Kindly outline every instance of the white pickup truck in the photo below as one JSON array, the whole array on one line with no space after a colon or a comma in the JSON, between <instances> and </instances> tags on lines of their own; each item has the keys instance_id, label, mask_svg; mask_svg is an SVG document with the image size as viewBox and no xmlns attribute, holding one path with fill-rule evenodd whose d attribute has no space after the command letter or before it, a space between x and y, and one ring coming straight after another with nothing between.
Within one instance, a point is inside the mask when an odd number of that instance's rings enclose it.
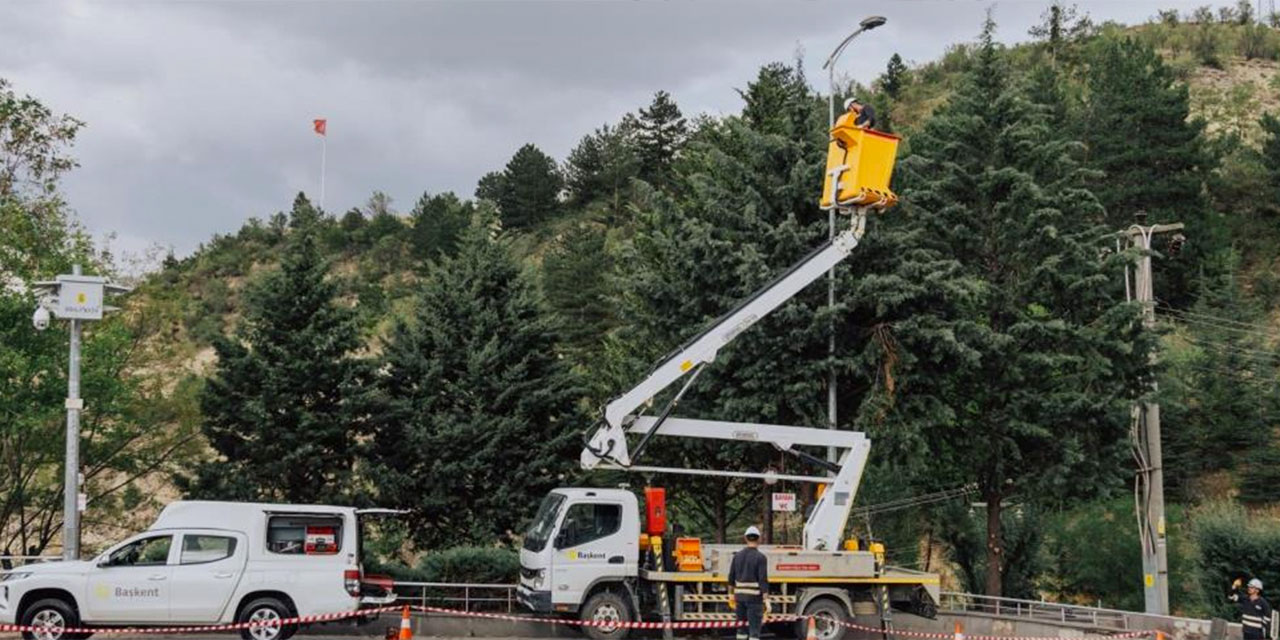
<instances>
[{"instance_id":1,"label":"white pickup truck","mask_svg":"<svg viewBox=\"0 0 1280 640\"><path fill-rule=\"evenodd\" d=\"M197 625L255 621L268 622L299 616L348 612L392 601L389 589L372 589L362 584L360 515L389 512L329 506L187 501L169 504L148 530L114 545L92 560L25 565L0 576L0 622L42 627L43 631L23 633L26 640L78 640L84 637L60 632L63 628L94 627ZM245 640L287 640L296 626L260 626L241 631Z\"/></svg>"}]
</instances>

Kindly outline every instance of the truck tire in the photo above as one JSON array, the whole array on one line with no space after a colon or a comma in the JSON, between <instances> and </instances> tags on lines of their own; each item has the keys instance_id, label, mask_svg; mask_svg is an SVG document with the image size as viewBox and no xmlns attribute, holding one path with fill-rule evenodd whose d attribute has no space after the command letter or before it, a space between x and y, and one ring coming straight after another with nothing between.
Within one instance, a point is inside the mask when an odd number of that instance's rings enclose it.
<instances>
[{"instance_id":1,"label":"truck tire","mask_svg":"<svg viewBox=\"0 0 1280 640\"><path fill-rule=\"evenodd\" d=\"M806 604L802 616L796 623L795 633L797 638L807 638L809 617L816 617L815 630L818 640L843 640L849 629L843 625L849 622L849 614L844 604L834 599L826 597L818 597Z\"/></svg>"},{"instance_id":2,"label":"truck tire","mask_svg":"<svg viewBox=\"0 0 1280 640\"><path fill-rule=\"evenodd\" d=\"M274 598L265 597L253 600L241 610L237 622L241 623L278 621L292 617L290 610L285 604ZM262 626L244 629L240 632L243 640L288 640L297 630L296 625L278 625L274 626Z\"/></svg>"},{"instance_id":3,"label":"truck tire","mask_svg":"<svg viewBox=\"0 0 1280 640\"><path fill-rule=\"evenodd\" d=\"M619 640L627 636L629 629L621 626L609 626L608 622L625 623L633 621L629 606L624 598L611 591L601 591L589 598L581 610L581 619L605 624L602 626L584 626L582 630L588 637L594 640Z\"/></svg>"},{"instance_id":4,"label":"truck tire","mask_svg":"<svg viewBox=\"0 0 1280 640\"><path fill-rule=\"evenodd\" d=\"M62 629L79 627L81 623L74 607L65 600L58 598L47 598L38 601L25 609L19 624L26 626L47 627L53 629ZM62 632L37 632L25 631L21 633L24 640L83 640L93 634L73 634Z\"/></svg>"}]
</instances>

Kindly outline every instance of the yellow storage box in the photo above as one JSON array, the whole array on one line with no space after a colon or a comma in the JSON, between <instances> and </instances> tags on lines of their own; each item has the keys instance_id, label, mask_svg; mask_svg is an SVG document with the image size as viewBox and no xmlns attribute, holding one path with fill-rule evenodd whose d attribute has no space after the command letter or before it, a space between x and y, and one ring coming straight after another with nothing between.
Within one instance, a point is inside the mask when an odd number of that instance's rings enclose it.
<instances>
[{"instance_id":1,"label":"yellow storage box","mask_svg":"<svg viewBox=\"0 0 1280 640\"><path fill-rule=\"evenodd\" d=\"M832 129L823 190L820 204L823 209L829 209L835 206L868 206L881 209L896 205L897 197L889 187L900 137L894 135L854 126L852 118L842 117ZM836 179L834 201L832 201L833 183Z\"/></svg>"}]
</instances>

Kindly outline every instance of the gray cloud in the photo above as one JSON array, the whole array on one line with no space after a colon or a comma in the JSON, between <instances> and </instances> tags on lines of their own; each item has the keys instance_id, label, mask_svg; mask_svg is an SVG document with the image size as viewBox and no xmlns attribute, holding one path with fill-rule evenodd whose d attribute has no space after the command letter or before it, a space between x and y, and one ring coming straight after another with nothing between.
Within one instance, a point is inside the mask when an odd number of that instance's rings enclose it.
<instances>
[{"instance_id":1,"label":"gray cloud","mask_svg":"<svg viewBox=\"0 0 1280 640\"><path fill-rule=\"evenodd\" d=\"M67 197L92 232L117 231L119 248L135 251L157 242L187 253L214 233L234 231L249 216L264 217L287 206L297 190L318 197L320 141L309 129L312 117L329 118L326 209L338 211L361 204L373 190L384 190L406 209L421 192L452 190L469 196L480 174L501 167L518 146L531 141L561 159L583 134L646 103L658 88L671 91L687 114L734 112L741 104L733 88L745 86L760 65L805 52L806 71L817 86L826 86L820 66L825 55L865 14L884 14L890 23L857 42L840 62L842 75L864 81L874 78L894 51L915 62L931 60L950 44L974 38L989 4L960 0L884 0L871 2L638 2L219 2L7 3L0 6L0 78L89 123L76 148L82 166L66 179ZM1189 10L1197 1L1080 2L1096 20L1141 21L1165 6ZM1021 41L1049 2L995 3L1002 40Z\"/></svg>"}]
</instances>

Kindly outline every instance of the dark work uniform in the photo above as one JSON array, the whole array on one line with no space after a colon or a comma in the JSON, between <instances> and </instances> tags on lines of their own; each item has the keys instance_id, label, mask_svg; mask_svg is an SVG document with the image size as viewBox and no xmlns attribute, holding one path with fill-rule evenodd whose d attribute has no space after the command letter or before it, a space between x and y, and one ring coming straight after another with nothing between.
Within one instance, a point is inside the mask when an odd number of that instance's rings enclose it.
<instances>
[{"instance_id":1,"label":"dark work uniform","mask_svg":"<svg viewBox=\"0 0 1280 640\"><path fill-rule=\"evenodd\" d=\"M1234 594L1231 599L1237 600L1241 613L1242 633L1244 640L1262 640L1270 635L1272 609L1268 601L1260 595L1257 599L1251 599L1245 594Z\"/></svg>"},{"instance_id":2,"label":"dark work uniform","mask_svg":"<svg viewBox=\"0 0 1280 640\"><path fill-rule=\"evenodd\" d=\"M727 581L734 589L734 597L736 604L736 619L740 622L748 622L747 630L738 628L737 639L759 640L764 614L764 595L768 593L768 560L757 548L747 547L733 556Z\"/></svg>"},{"instance_id":3,"label":"dark work uniform","mask_svg":"<svg viewBox=\"0 0 1280 640\"><path fill-rule=\"evenodd\" d=\"M869 129L874 129L876 126L876 115L873 107L869 104L864 103L858 117L855 121L855 125Z\"/></svg>"}]
</instances>

